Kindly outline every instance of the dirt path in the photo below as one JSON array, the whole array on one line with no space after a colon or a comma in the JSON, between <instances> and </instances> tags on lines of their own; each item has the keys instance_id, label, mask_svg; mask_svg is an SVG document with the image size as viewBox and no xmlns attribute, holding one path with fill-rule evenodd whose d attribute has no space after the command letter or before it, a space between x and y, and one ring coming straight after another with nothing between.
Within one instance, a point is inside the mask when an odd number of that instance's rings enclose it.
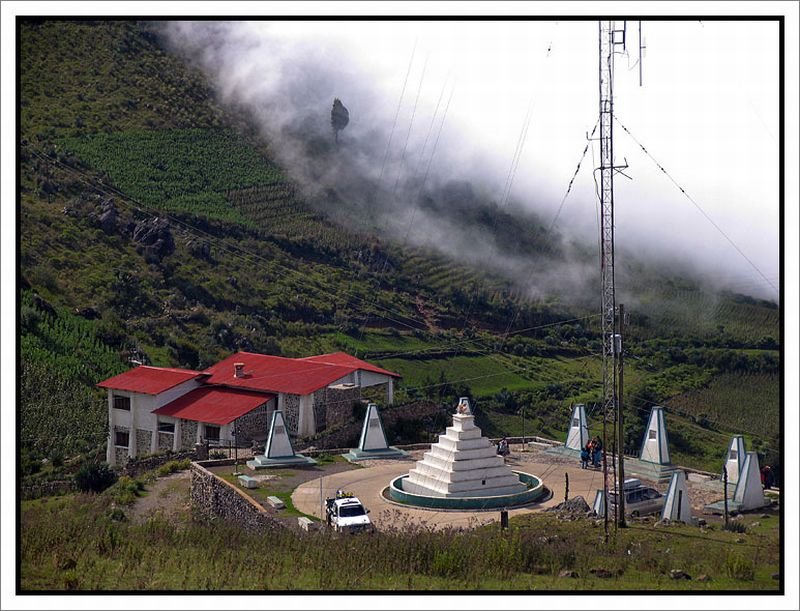
<instances>
[{"instance_id":1,"label":"dirt path","mask_svg":"<svg viewBox=\"0 0 800 611\"><path fill-rule=\"evenodd\" d=\"M174 473L164 477L160 477L146 487L146 495L139 498L127 511L128 517L133 523L143 523L155 517L162 517L177 524L188 522L191 513L190 498L191 474L189 470Z\"/></svg>"}]
</instances>

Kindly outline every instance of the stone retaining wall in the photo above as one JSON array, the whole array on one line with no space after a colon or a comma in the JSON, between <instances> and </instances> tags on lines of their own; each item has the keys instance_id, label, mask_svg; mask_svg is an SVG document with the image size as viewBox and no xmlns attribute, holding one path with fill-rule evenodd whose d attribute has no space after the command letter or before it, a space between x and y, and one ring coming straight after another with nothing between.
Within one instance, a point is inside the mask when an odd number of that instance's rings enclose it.
<instances>
[{"instance_id":1,"label":"stone retaining wall","mask_svg":"<svg viewBox=\"0 0 800 611\"><path fill-rule=\"evenodd\" d=\"M46 496L50 496L59 495L75 491L77 488L74 480L61 480L42 483L29 486L21 486L20 490L22 500L34 499Z\"/></svg>"},{"instance_id":2,"label":"stone retaining wall","mask_svg":"<svg viewBox=\"0 0 800 611\"><path fill-rule=\"evenodd\" d=\"M136 477L145 472L154 470L170 461L188 459L195 459L195 452L191 450L173 453L172 451L161 454L153 455L142 458L130 459L124 465L120 471L121 475L126 475L130 477Z\"/></svg>"},{"instance_id":3,"label":"stone retaining wall","mask_svg":"<svg viewBox=\"0 0 800 611\"><path fill-rule=\"evenodd\" d=\"M203 521L210 521L223 520L227 523L235 524L248 531L264 533L274 529L280 526L280 522L274 519L270 511L260 505L250 497L231 484L215 475L203 467L201 463L191 463L191 504L194 517Z\"/></svg>"}]
</instances>

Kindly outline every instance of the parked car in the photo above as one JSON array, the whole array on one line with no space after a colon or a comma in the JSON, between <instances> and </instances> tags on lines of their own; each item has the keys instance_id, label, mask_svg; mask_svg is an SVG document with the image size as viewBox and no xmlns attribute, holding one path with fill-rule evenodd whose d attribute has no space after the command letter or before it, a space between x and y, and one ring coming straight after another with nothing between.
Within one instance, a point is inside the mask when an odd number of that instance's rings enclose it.
<instances>
[{"instance_id":1,"label":"parked car","mask_svg":"<svg viewBox=\"0 0 800 611\"><path fill-rule=\"evenodd\" d=\"M326 499L326 523L337 532L352 534L364 532L374 532L374 527L367 515L369 511L362 504L358 498L351 494L338 490L335 497Z\"/></svg>"},{"instance_id":2,"label":"parked car","mask_svg":"<svg viewBox=\"0 0 800 611\"><path fill-rule=\"evenodd\" d=\"M643 485L639 479L626 479L623 486L625 495L624 504L625 514L635 517L647 515L661 512L663 508L665 498L663 494L657 490L651 487ZM609 514L614 514L617 503L617 492L609 492L608 499L609 504L608 508Z\"/></svg>"}]
</instances>

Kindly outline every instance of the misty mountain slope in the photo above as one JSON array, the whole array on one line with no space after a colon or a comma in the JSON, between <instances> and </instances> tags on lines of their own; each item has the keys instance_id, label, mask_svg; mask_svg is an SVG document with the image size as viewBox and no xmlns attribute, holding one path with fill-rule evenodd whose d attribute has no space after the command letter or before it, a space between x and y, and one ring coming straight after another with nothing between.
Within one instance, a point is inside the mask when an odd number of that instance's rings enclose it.
<instances>
[{"instance_id":1,"label":"misty mountain slope","mask_svg":"<svg viewBox=\"0 0 800 611\"><path fill-rule=\"evenodd\" d=\"M296 356L341 349L380 362L405 374L399 399L427 396L446 402L465 393L475 398L491 430L504 435L520 430L519 409L528 410L528 427L557 436L572 401L596 402L599 390L594 244L571 244L546 232L540 218L502 203L478 181L436 176L422 190L414 188L414 175L400 176L397 191L415 199L394 217L374 175L357 172L359 157L374 157L374 151L342 132L338 149L323 128L285 134L293 146L309 147L311 160L274 154L276 143L255 128L251 117L218 100L202 75L165 52L150 23L26 22L21 26L22 144L20 152L20 272L26 316L22 317L23 365L55 368L56 373L23 397L21 418L51 416L56 427L59 411L44 408L55 400L66 410L76 397L74 367L64 346L78 341L87 357L78 383L84 401L99 397L91 385L136 361L200 369L239 349ZM692 281L678 281L658 269L626 264L621 276L643 307L631 307L629 406L635 410L709 385L717 374L775 374L780 316L771 304L707 292ZM102 423L93 418L90 431L71 432L91 446L103 438ZM38 441L30 445L31 464L52 450ZM631 417L632 439L645 424ZM330 161L338 156L349 162L349 171ZM692 325L681 323L689 312L699 313ZM697 464L709 459L702 449Z\"/></svg>"}]
</instances>

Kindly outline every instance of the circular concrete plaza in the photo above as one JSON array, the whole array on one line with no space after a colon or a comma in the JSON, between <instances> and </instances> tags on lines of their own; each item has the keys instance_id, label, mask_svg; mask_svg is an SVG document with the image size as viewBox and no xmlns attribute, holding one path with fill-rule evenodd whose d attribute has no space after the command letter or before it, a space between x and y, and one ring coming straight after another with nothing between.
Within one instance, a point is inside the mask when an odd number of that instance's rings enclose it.
<instances>
[{"instance_id":1,"label":"circular concrete plaza","mask_svg":"<svg viewBox=\"0 0 800 611\"><path fill-rule=\"evenodd\" d=\"M321 517L321 499L333 496L338 488L357 495L370 512L370 517L378 530L416 526L434 529L474 527L500 521L500 510L470 511L455 511L412 507L393 502L384 497L383 492L393 478L406 474L423 455L424 450L410 452L409 458L402 460L369 460L361 462L362 468L348 470L322 477L321 492L319 478L302 483L292 494L292 502L300 512ZM582 496L590 506L598 489L603 487L603 473L598 470L580 468L580 460L528 448L523 453L521 445L514 445L505 463L514 470L526 472L541 478L550 492L541 501L525 507L508 510L509 516L513 516L540 511L556 505L564 500L567 474L569 478L569 497Z\"/></svg>"}]
</instances>

